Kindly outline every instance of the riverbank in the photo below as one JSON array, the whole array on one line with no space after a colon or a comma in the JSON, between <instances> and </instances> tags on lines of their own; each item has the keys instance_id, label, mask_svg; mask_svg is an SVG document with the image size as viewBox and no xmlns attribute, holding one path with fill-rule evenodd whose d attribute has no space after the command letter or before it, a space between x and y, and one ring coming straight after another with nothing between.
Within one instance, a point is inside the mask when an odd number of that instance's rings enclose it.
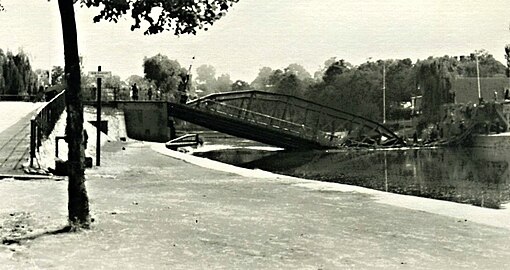
<instances>
[{"instance_id":1,"label":"riverbank","mask_svg":"<svg viewBox=\"0 0 510 270\"><path fill-rule=\"evenodd\" d=\"M5 269L112 269L116 268L127 269L504 269L510 260L509 230L505 224L509 219L501 220L501 226L470 220L476 208L452 203L425 201L392 194L373 193L369 194L354 187L310 181L251 170L246 170L164 149L160 145L137 142L107 142L103 148L102 166L87 170L87 185L94 222L91 230L78 233L47 235L9 245L0 245L0 265ZM0 204L0 238L24 237L54 231L66 224L67 181L31 181L3 180L0 184ZM488 221L499 210L479 209ZM451 211L450 215L438 214L433 211Z\"/></svg>"}]
</instances>

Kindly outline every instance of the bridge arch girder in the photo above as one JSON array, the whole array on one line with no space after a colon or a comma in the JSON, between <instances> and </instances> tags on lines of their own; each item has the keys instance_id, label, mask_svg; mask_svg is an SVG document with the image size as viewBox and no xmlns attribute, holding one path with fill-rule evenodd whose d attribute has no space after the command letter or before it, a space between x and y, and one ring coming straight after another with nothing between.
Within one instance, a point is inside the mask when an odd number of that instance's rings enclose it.
<instances>
[{"instance_id":1,"label":"bridge arch girder","mask_svg":"<svg viewBox=\"0 0 510 270\"><path fill-rule=\"evenodd\" d=\"M186 104L194 109L213 112L267 128L277 129L284 133L292 134L307 140L314 141L325 148L334 148L344 146L367 146L371 145L396 146L406 145L402 139L386 127L372 120L347 112L325 106L297 97L254 90L210 94L195 100L190 101Z\"/></svg>"}]
</instances>

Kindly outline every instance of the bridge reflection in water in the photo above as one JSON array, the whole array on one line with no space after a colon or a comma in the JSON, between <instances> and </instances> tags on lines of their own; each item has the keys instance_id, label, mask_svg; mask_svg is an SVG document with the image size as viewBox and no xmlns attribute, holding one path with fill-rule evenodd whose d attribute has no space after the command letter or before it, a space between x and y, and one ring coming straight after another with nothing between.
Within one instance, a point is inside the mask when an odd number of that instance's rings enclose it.
<instances>
[{"instance_id":1,"label":"bridge reflection in water","mask_svg":"<svg viewBox=\"0 0 510 270\"><path fill-rule=\"evenodd\" d=\"M400 137L384 126L376 122L366 118L291 96L258 91L236 91L209 95L185 104L169 103L168 111L169 115L208 128L239 137L245 138L288 149L321 149L336 148L344 146L401 146L406 144Z\"/></svg>"},{"instance_id":2,"label":"bridge reflection in water","mask_svg":"<svg viewBox=\"0 0 510 270\"><path fill-rule=\"evenodd\" d=\"M233 164L249 168L257 168L282 174L325 181L361 186L394 193L418 196L469 204L489 208L501 208L503 204L510 202L510 153L500 150L476 148L442 148L438 149L382 150L373 151L363 150L344 150L322 151L290 152L283 151L271 154L266 153L262 158L248 162ZM199 154L204 157L214 157L221 161L244 160L240 158L233 158L228 155L236 155L235 150L223 150L222 154L212 152Z\"/></svg>"}]
</instances>

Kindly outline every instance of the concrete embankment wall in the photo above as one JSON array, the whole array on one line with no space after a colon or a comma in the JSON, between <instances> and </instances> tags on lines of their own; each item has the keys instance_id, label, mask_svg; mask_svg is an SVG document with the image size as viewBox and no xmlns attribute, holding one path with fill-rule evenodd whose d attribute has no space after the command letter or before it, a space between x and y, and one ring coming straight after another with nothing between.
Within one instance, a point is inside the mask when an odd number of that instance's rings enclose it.
<instances>
[{"instance_id":1,"label":"concrete embankment wall","mask_svg":"<svg viewBox=\"0 0 510 270\"><path fill-rule=\"evenodd\" d=\"M494 148L509 148L510 150L510 132L509 134L487 135L477 135L473 136L473 147Z\"/></svg>"},{"instance_id":2,"label":"concrete embankment wall","mask_svg":"<svg viewBox=\"0 0 510 270\"><path fill-rule=\"evenodd\" d=\"M125 122L125 130L122 131L130 138L143 141L162 142L166 142L171 139L171 135L167 107L167 103L160 101L139 101L135 102L129 101L120 101L115 103L103 104L102 109L103 115L116 115L119 120ZM189 133L199 133L202 137L211 138L230 138L232 136L217 132L177 119L173 119L177 137ZM95 114L95 107L91 105L86 106L93 116ZM103 123L104 130L106 125L110 130L110 123ZM91 122L95 122L96 118L85 119ZM102 121L108 121L108 119L103 118Z\"/></svg>"},{"instance_id":3,"label":"concrete embankment wall","mask_svg":"<svg viewBox=\"0 0 510 270\"><path fill-rule=\"evenodd\" d=\"M145 102L119 102L117 107L124 112L125 123L127 135L130 138L138 140L158 142L167 142L170 138L170 133L168 125L168 115L166 102L160 102L156 101L152 102L149 101Z\"/></svg>"}]
</instances>

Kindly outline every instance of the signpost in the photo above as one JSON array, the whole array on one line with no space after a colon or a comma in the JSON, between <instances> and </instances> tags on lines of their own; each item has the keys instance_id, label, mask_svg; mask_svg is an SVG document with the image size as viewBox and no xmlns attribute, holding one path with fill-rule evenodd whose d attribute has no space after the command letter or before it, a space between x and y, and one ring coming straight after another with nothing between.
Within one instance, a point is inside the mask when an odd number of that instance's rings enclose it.
<instances>
[{"instance_id":1,"label":"signpost","mask_svg":"<svg viewBox=\"0 0 510 270\"><path fill-rule=\"evenodd\" d=\"M100 166L100 152L101 142L100 138L101 132L100 126L101 128L101 82L102 78L105 78L111 76L111 72L109 71L101 71L101 66L98 66L98 71L89 71L89 75L92 76L96 77L97 81L97 99L96 97L97 102L97 106L96 135L96 166Z\"/></svg>"},{"instance_id":2,"label":"signpost","mask_svg":"<svg viewBox=\"0 0 510 270\"><path fill-rule=\"evenodd\" d=\"M89 76L93 76L97 78L102 78L111 77L111 72L109 71L100 71L101 67L99 65L98 70L99 71L90 71L88 72Z\"/></svg>"}]
</instances>

